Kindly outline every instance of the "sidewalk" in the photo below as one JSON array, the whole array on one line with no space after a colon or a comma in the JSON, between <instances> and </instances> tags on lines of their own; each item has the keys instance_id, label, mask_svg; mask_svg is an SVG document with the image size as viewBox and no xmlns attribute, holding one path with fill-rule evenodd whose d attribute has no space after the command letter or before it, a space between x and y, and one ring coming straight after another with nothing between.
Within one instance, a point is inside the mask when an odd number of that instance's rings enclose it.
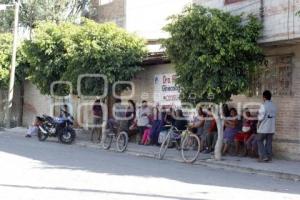
<instances>
[{"instance_id":1,"label":"sidewalk","mask_svg":"<svg viewBox=\"0 0 300 200\"><path fill-rule=\"evenodd\" d=\"M213 159L210 155L204 154L200 154L197 161L193 164L200 165L220 169L231 170L262 175L270 176L275 178L284 179L295 181L300 181L300 162L295 161L291 161L279 160L275 159L270 163L259 163L254 159L243 157L234 157L228 156L224 157L222 161L217 161ZM158 159L159 147L153 146L145 146L137 145L133 143L129 143L126 153L132 155L151 158ZM77 138L75 144L76 145L84 147L101 149L100 144L96 143L92 143L90 140L90 135L81 131L77 131ZM179 162L184 162L181 158L180 151L173 149L168 149L164 159ZM6 130L6 132L16 133L19 135L25 135L26 130L23 128L16 128L14 129ZM111 149L113 152L115 147L113 144Z\"/></svg>"}]
</instances>

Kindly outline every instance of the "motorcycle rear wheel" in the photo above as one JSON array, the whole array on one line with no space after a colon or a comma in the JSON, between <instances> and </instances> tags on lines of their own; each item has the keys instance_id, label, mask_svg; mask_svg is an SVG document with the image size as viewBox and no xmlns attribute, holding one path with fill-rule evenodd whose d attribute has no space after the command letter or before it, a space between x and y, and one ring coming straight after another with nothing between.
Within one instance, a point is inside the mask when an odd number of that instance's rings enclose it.
<instances>
[{"instance_id":1,"label":"motorcycle rear wheel","mask_svg":"<svg viewBox=\"0 0 300 200\"><path fill-rule=\"evenodd\" d=\"M37 134L39 141L43 141L42 142L46 140L48 137L48 135L43 133L41 130L38 130L38 134Z\"/></svg>"}]
</instances>

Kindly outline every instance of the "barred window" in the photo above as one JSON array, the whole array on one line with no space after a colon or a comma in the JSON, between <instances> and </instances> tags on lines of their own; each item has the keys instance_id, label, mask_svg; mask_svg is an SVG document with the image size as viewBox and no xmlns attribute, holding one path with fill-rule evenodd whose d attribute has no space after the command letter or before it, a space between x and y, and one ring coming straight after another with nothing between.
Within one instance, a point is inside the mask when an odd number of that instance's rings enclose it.
<instances>
[{"instance_id":1,"label":"barred window","mask_svg":"<svg viewBox=\"0 0 300 200\"><path fill-rule=\"evenodd\" d=\"M225 3L225 5L239 2L243 1L245 0L225 0L224 5Z\"/></svg>"},{"instance_id":2,"label":"barred window","mask_svg":"<svg viewBox=\"0 0 300 200\"><path fill-rule=\"evenodd\" d=\"M261 67L253 74L251 86L250 91L252 95L261 96L264 90L270 90L274 96L288 96L292 95L292 55L283 55L281 56L270 56L266 58L267 62L265 66Z\"/></svg>"}]
</instances>

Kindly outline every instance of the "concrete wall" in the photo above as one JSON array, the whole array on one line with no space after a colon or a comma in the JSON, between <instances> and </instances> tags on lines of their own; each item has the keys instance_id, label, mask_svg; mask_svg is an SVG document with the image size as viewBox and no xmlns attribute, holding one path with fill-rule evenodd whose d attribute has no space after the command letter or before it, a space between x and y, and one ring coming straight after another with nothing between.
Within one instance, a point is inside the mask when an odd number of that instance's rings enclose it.
<instances>
[{"instance_id":1,"label":"concrete wall","mask_svg":"<svg viewBox=\"0 0 300 200\"><path fill-rule=\"evenodd\" d=\"M260 42L272 42L284 40L289 40L293 39L300 38L300 17L296 16L295 15L298 10L300 10L300 0L264 0L264 28L263 37ZM240 0L235 3L227 4L225 6L225 0L194 0L193 2L200 5L222 9L233 13L234 14L247 13L251 13L260 16L260 1L256 0Z\"/></svg>"},{"instance_id":2,"label":"concrete wall","mask_svg":"<svg viewBox=\"0 0 300 200\"><path fill-rule=\"evenodd\" d=\"M137 74L136 78L133 81L133 82L135 86L135 91L134 95L132 99L140 104L142 100L146 100L150 102L150 103L154 103L154 79L155 75L160 74L176 73L173 65L171 64L161 64L163 65L159 65L147 66L144 69L144 70ZM129 92L125 92L121 95L127 95L132 92L131 91Z\"/></svg>"},{"instance_id":3,"label":"concrete wall","mask_svg":"<svg viewBox=\"0 0 300 200\"><path fill-rule=\"evenodd\" d=\"M125 0L118 0L106 1L108 2L103 1L102 3L105 2L105 4L101 4L101 0L94 0L94 4L97 9L97 15L95 20L99 22L115 22L118 26L123 27L125 27L126 20L125 15L126 11L125 4ZM100 5L99 3L100 1Z\"/></svg>"},{"instance_id":4,"label":"concrete wall","mask_svg":"<svg viewBox=\"0 0 300 200\"><path fill-rule=\"evenodd\" d=\"M180 13L187 4L191 3L191 0L150 0L152 1L146 0L126 0L126 29L131 32L134 32L143 37L147 39L156 39L169 37L166 33L161 30L167 23L167 18L172 15Z\"/></svg>"},{"instance_id":5,"label":"concrete wall","mask_svg":"<svg viewBox=\"0 0 300 200\"><path fill-rule=\"evenodd\" d=\"M20 103L20 95L19 88L17 87L15 87L14 94L15 98L13 100L11 114L11 122L13 126L16 126L19 119ZM5 116L7 97L7 91L5 90L0 90L0 126L4 126L5 122Z\"/></svg>"},{"instance_id":6,"label":"concrete wall","mask_svg":"<svg viewBox=\"0 0 300 200\"><path fill-rule=\"evenodd\" d=\"M177 13L181 12L185 5L192 2L189 0L128 0L114 0L107 4L103 5L99 5L97 0L93 3L98 7L98 16L96 17L96 21L101 22L116 22L119 26L123 27L129 31L138 34L138 35L147 39L155 39L168 37L166 33L161 30L166 25L167 21L167 17Z\"/></svg>"},{"instance_id":7,"label":"concrete wall","mask_svg":"<svg viewBox=\"0 0 300 200\"><path fill-rule=\"evenodd\" d=\"M23 125L26 126L31 125L37 115L48 114L50 114L51 102L52 102L50 96L42 95L38 89L31 82L27 81L25 84L24 102L24 106L23 111L24 111L23 120Z\"/></svg>"}]
</instances>

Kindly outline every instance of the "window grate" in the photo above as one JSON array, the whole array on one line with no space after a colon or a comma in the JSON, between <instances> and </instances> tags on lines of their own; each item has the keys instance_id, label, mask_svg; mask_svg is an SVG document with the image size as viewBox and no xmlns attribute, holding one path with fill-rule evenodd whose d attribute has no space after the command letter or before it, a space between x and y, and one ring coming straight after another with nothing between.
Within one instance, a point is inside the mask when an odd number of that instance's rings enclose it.
<instances>
[{"instance_id":1,"label":"window grate","mask_svg":"<svg viewBox=\"0 0 300 200\"><path fill-rule=\"evenodd\" d=\"M283 56L271 56L266 58L267 62L265 66L259 67L253 74L251 78L251 84L250 91L251 95L255 95L258 96L262 95L264 90L270 90L274 96L292 96L292 55L285 55Z\"/></svg>"}]
</instances>

